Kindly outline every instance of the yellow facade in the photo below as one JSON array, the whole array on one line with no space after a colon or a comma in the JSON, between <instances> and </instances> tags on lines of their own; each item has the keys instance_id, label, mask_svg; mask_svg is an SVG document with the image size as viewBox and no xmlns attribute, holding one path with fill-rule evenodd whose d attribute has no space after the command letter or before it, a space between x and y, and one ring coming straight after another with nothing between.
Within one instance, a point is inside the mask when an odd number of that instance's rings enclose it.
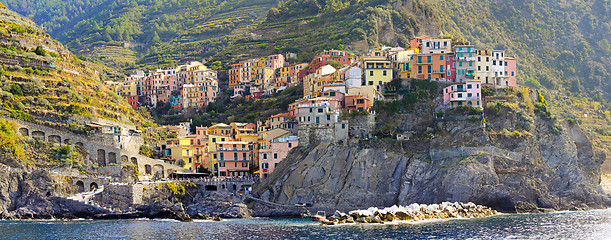
<instances>
[{"instance_id":1,"label":"yellow facade","mask_svg":"<svg viewBox=\"0 0 611 240\"><path fill-rule=\"evenodd\" d=\"M375 58L374 57L364 58L364 64L365 86L373 86L377 91L382 91L382 85L391 82L393 78L393 71L392 67L391 62L383 57L379 57Z\"/></svg>"}]
</instances>

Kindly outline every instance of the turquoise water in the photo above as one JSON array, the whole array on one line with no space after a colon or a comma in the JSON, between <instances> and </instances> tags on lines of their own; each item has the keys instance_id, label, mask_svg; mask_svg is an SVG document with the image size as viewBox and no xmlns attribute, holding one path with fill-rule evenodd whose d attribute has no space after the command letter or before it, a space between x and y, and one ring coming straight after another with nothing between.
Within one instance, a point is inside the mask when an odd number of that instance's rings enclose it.
<instances>
[{"instance_id":1,"label":"turquoise water","mask_svg":"<svg viewBox=\"0 0 611 240\"><path fill-rule=\"evenodd\" d=\"M438 221L413 224L408 223L378 224L358 224L335 226L322 226L307 220L297 219L271 219L267 218L249 219L235 219L218 222L207 221L197 222L178 222L171 220L150 220L146 219L124 220L88 220L66 221L0 221L0 239L426 239L522 239L526 238L543 239L611 239L611 209L580 212L563 212L548 214L505 214L485 219L465 219Z\"/></svg>"}]
</instances>

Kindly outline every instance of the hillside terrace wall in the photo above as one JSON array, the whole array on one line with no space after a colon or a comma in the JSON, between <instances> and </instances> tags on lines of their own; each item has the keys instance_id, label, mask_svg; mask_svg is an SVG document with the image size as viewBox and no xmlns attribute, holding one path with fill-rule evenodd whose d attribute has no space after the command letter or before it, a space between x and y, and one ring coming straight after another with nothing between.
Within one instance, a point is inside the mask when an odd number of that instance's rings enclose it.
<instances>
[{"instance_id":1,"label":"hillside terrace wall","mask_svg":"<svg viewBox=\"0 0 611 240\"><path fill-rule=\"evenodd\" d=\"M136 164L141 177L142 176L165 178L169 173L176 172L184 172L188 170L176 165L168 164L160 160L149 158L138 153L139 152L122 149L111 141L104 137L79 135L70 132L19 120L3 117L1 117L7 120L17 122L17 132L22 136L36 138L46 141L62 144L72 144L85 150L88 154L88 164L94 164L101 167L97 173L113 176L121 176L122 166L130 164Z\"/></svg>"}]
</instances>

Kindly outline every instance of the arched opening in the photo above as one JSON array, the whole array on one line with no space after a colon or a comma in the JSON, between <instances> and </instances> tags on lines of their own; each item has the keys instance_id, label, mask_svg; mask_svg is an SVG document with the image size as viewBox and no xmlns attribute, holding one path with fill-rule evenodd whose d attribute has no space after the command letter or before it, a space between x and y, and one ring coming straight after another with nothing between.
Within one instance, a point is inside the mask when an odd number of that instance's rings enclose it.
<instances>
[{"instance_id":1,"label":"arched opening","mask_svg":"<svg viewBox=\"0 0 611 240\"><path fill-rule=\"evenodd\" d=\"M32 133L32 137L36 139L43 140L44 142L45 138L45 133L41 131L33 131Z\"/></svg>"},{"instance_id":2,"label":"arched opening","mask_svg":"<svg viewBox=\"0 0 611 240\"><path fill-rule=\"evenodd\" d=\"M129 158L127 157L129 156L123 155L121 157L122 162L128 162Z\"/></svg>"},{"instance_id":3,"label":"arched opening","mask_svg":"<svg viewBox=\"0 0 611 240\"><path fill-rule=\"evenodd\" d=\"M469 100L467 104L471 106L472 104L471 100L470 102Z\"/></svg>"},{"instance_id":4,"label":"arched opening","mask_svg":"<svg viewBox=\"0 0 611 240\"><path fill-rule=\"evenodd\" d=\"M77 190L80 193L85 191L85 187L83 182L79 180L79 181L76 182Z\"/></svg>"},{"instance_id":5,"label":"arched opening","mask_svg":"<svg viewBox=\"0 0 611 240\"><path fill-rule=\"evenodd\" d=\"M97 152L97 161L99 166L106 166L106 155L105 150L101 149L98 149Z\"/></svg>"},{"instance_id":6,"label":"arched opening","mask_svg":"<svg viewBox=\"0 0 611 240\"><path fill-rule=\"evenodd\" d=\"M64 142L64 144L69 145L73 144L72 143L72 140L70 139L65 139Z\"/></svg>"},{"instance_id":7,"label":"arched opening","mask_svg":"<svg viewBox=\"0 0 611 240\"><path fill-rule=\"evenodd\" d=\"M131 157L131 160L132 164L138 165L138 162L136 157Z\"/></svg>"},{"instance_id":8,"label":"arched opening","mask_svg":"<svg viewBox=\"0 0 611 240\"><path fill-rule=\"evenodd\" d=\"M90 185L90 191L94 191L98 189L98 184L94 182L93 181Z\"/></svg>"},{"instance_id":9,"label":"arched opening","mask_svg":"<svg viewBox=\"0 0 611 240\"><path fill-rule=\"evenodd\" d=\"M219 188L215 185L206 185L205 187L205 191L217 191L218 189Z\"/></svg>"},{"instance_id":10,"label":"arched opening","mask_svg":"<svg viewBox=\"0 0 611 240\"><path fill-rule=\"evenodd\" d=\"M145 166L145 174L147 175L151 175L152 173L152 169L151 165L147 164Z\"/></svg>"},{"instance_id":11,"label":"arched opening","mask_svg":"<svg viewBox=\"0 0 611 240\"><path fill-rule=\"evenodd\" d=\"M237 188L236 184L233 184L233 191L236 191L237 189Z\"/></svg>"},{"instance_id":12,"label":"arched opening","mask_svg":"<svg viewBox=\"0 0 611 240\"><path fill-rule=\"evenodd\" d=\"M159 164L155 164L153 167L152 172L153 173L155 177L159 178L163 178L165 177L164 170L164 166Z\"/></svg>"},{"instance_id":13,"label":"arched opening","mask_svg":"<svg viewBox=\"0 0 611 240\"><path fill-rule=\"evenodd\" d=\"M222 189L226 189L226 186L224 184L220 186L222 186Z\"/></svg>"},{"instance_id":14,"label":"arched opening","mask_svg":"<svg viewBox=\"0 0 611 240\"><path fill-rule=\"evenodd\" d=\"M78 142L75 144L78 148L79 147L83 148L83 146L84 146L82 142Z\"/></svg>"},{"instance_id":15,"label":"arched opening","mask_svg":"<svg viewBox=\"0 0 611 240\"><path fill-rule=\"evenodd\" d=\"M61 143L61 137L57 135L49 135L48 137L48 141L52 143Z\"/></svg>"},{"instance_id":16,"label":"arched opening","mask_svg":"<svg viewBox=\"0 0 611 240\"><path fill-rule=\"evenodd\" d=\"M111 152L109 153L108 154L108 160L109 164L115 164L117 163L116 158L116 153L112 152Z\"/></svg>"},{"instance_id":17,"label":"arched opening","mask_svg":"<svg viewBox=\"0 0 611 240\"><path fill-rule=\"evenodd\" d=\"M22 128L24 127L20 128L19 129L19 133L20 135L25 137L29 137L29 130L26 128Z\"/></svg>"}]
</instances>

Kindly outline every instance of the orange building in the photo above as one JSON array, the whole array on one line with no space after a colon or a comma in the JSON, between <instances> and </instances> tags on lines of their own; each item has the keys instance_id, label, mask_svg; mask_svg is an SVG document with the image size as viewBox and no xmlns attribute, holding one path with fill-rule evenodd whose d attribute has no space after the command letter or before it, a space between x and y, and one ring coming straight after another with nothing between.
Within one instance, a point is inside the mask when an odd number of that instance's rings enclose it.
<instances>
[{"instance_id":1,"label":"orange building","mask_svg":"<svg viewBox=\"0 0 611 240\"><path fill-rule=\"evenodd\" d=\"M413 66L411 77L417 79L442 80L446 80L446 71L447 69L443 66L446 66L446 53L433 53L431 54L415 54L412 59L412 65Z\"/></svg>"}]
</instances>

